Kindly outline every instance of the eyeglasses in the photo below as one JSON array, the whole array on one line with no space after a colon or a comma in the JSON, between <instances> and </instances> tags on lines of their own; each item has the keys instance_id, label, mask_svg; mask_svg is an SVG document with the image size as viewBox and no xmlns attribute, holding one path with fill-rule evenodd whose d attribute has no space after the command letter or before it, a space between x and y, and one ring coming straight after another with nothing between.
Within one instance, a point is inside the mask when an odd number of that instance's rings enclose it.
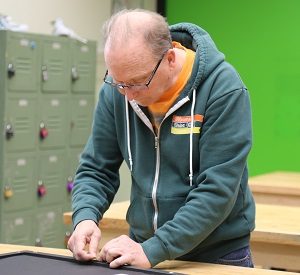
<instances>
[{"instance_id":1,"label":"eyeglasses","mask_svg":"<svg viewBox=\"0 0 300 275\"><path fill-rule=\"evenodd\" d=\"M166 51L162 56L148 78L147 82L143 84L130 84L120 83L116 83L110 80L108 74L108 70L107 70L103 79L104 82L112 86L122 90L127 89L129 89L133 91L138 91L148 89L149 86L152 80L166 53Z\"/></svg>"}]
</instances>

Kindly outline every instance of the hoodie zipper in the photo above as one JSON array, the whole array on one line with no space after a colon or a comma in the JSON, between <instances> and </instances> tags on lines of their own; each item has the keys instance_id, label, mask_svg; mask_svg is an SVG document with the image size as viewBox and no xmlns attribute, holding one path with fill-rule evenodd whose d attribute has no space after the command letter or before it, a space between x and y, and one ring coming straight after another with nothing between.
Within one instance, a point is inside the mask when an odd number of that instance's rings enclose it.
<instances>
[{"instance_id":1,"label":"hoodie zipper","mask_svg":"<svg viewBox=\"0 0 300 275\"><path fill-rule=\"evenodd\" d=\"M160 129L162 124L166 118L170 116L173 112L179 108L189 100L188 96L175 105L167 112L160 125L158 128L157 135L155 135L155 140L156 160L156 164L154 181L152 191L152 200L154 208L153 224L153 228L154 232L158 229L158 216L157 195L157 191L159 175L160 165L160 143L159 145Z\"/></svg>"},{"instance_id":2,"label":"hoodie zipper","mask_svg":"<svg viewBox=\"0 0 300 275\"><path fill-rule=\"evenodd\" d=\"M187 96L181 100L171 108L169 110L166 114L159 127L156 136L152 126L152 125L149 120L146 116L141 110L135 102L130 102L131 105L133 109L136 113L152 132L153 132L155 140L154 148L156 152L156 163L155 174L152 191L152 200L154 208L153 224L153 228L154 232L157 230L158 226L158 214L157 195L157 191L159 175L160 163L160 147L159 143L160 129L163 122L169 116L183 105L190 100L188 96Z\"/></svg>"},{"instance_id":3,"label":"hoodie zipper","mask_svg":"<svg viewBox=\"0 0 300 275\"><path fill-rule=\"evenodd\" d=\"M156 163L155 176L152 191L152 200L154 208L153 227L154 233L157 229L158 225L157 226L158 215L157 196L157 191L159 172L160 164L159 137L159 128L157 136L155 136L155 141L156 159Z\"/></svg>"}]
</instances>

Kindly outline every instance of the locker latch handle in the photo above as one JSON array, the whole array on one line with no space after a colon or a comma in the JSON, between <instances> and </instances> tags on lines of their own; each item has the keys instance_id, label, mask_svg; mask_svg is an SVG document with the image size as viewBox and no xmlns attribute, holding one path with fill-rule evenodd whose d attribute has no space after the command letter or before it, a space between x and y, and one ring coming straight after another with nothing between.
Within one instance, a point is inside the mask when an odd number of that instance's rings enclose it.
<instances>
[{"instance_id":1,"label":"locker latch handle","mask_svg":"<svg viewBox=\"0 0 300 275\"><path fill-rule=\"evenodd\" d=\"M15 74L15 69L12 63L9 63L7 69L8 78L12 78Z\"/></svg>"},{"instance_id":2,"label":"locker latch handle","mask_svg":"<svg viewBox=\"0 0 300 275\"><path fill-rule=\"evenodd\" d=\"M71 70L71 77L73 82L79 79L79 76L77 68L74 66L73 66Z\"/></svg>"},{"instance_id":3,"label":"locker latch handle","mask_svg":"<svg viewBox=\"0 0 300 275\"><path fill-rule=\"evenodd\" d=\"M48 72L47 67L48 66L44 65L42 67L42 79L43 81L47 81L48 79Z\"/></svg>"},{"instance_id":4,"label":"locker latch handle","mask_svg":"<svg viewBox=\"0 0 300 275\"><path fill-rule=\"evenodd\" d=\"M11 139L14 135L14 131L12 126L11 124L7 124L6 127L6 138L7 140Z\"/></svg>"}]
</instances>

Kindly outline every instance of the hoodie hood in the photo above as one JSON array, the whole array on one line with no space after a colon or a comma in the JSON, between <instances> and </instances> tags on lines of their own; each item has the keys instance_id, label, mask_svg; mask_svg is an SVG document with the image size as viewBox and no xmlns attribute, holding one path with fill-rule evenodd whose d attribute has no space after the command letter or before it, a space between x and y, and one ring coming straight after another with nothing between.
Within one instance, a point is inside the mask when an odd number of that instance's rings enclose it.
<instances>
[{"instance_id":1,"label":"hoodie hood","mask_svg":"<svg viewBox=\"0 0 300 275\"><path fill-rule=\"evenodd\" d=\"M170 26L170 30L173 41L176 41L180 43L184 46L196 52L196 56L191 79L195 80L192 84L191 90L197 89L197 88L210 74L217 66L225 60L224 54L218 50L215 44L209 34L205 30L198 26L194 24L188 23L181 23Z\"/></svg>"}]
</instances>

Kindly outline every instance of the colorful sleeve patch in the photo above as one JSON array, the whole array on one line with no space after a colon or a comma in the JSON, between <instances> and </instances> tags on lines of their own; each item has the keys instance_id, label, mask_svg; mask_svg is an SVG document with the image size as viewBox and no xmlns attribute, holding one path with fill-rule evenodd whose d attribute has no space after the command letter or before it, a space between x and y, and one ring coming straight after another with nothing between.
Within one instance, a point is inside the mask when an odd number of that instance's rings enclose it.
<instances>
[{"instance_id":1,"label":"colorful sleeve patch","mask_svg":"<svg viewBox=\"0 0 300 275\"><path fill-rule=\"evenodd\" d=\"M192 122L191 116L178 116L174 115L172 119L171 132L173 134L190 134L191 130L191 120ZM204 117L204 116L199 114L195 114L194 117L194 123L192 131L193 133L198 134L200 133L201 127Z\"/></svg>"}]
</instances>

